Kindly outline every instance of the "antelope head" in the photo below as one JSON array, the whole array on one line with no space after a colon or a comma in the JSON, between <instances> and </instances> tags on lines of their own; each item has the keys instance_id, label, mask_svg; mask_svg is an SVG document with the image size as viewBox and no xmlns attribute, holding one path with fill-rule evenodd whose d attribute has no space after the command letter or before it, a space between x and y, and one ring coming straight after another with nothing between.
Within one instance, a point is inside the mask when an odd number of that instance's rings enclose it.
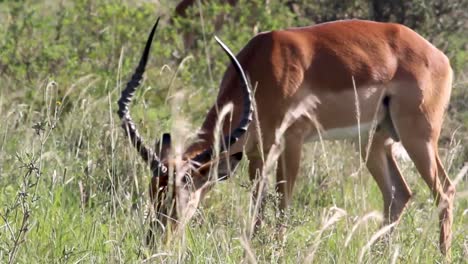
<instances>
[{"instance_id":1,"label":"antelope head","mask_svg":"<svg viewBox=\"0 0 468 264\"><path fill-rule=\"evenodd\" d=\"M218 43L229 57L237 73L240 77L240 87L242 98L242 103L238 108L242 108L241 117L236 127L220 142L205 142L202 148L193 146L202 146L195 143L185 151L181 158L177 160L171 157L171 134L164 134L154 149L147 146L140 135L130 115L129 105L136 90L142 79L148 59L152 41L159 21L158 19L151 31L139 63L131 79L122 93L118 103L119 108L118 113L127 136L132 145L136 148L142 158L150 167L153 174L149 190L151 199L158 218L163 225L170 219L177 223L184 223L192 217L200 201L216 180L226 179L234 171L242 157L242 152L232 153L229 148L237 143L247 130L252 118L253 107L249 83L244 72L236 58L226 45L216 38ZM172 191L168 189L172 182ZM213 131L204 131L208 133L213 133ZM214 180L213 175L217 175Z\"/></svg>"}]
</instances>

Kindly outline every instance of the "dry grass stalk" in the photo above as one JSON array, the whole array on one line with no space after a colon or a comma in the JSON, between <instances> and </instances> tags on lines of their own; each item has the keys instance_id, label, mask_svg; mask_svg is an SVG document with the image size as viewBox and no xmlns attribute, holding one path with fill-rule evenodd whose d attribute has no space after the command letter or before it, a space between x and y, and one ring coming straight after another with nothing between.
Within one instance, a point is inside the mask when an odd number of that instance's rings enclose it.
<instances>
[{"instance_id":1,"label":"dry grass stalk","mask_svg":"<svg viewBox=\"0 0 468 264\"><path fill-rule=\"evenodd\" d=\"M311 251L304 260L303 262L306 263L313 263L314 261L315 256L316 252L318 249L321 242L321 238L324 231L325 231L332 226L337 222L343 217L347 215L346 211L340 208L336 207L331 207L329 211L330 214L333 210L334 211L333 215L322 223L322 227L317 231L317 235L312 246L309 251Z\"/></svg>"},{"instance_id":2,"label":"dry grass stalk","mask_svg":"<svg viewBox=\"0 0 468 264\"><path fill-rule=\"evenodd\" d=\"M383 217L381 212L373 211L369 213L360 218L352 228L351 231L347 237L345 241L345 247L349 247L348 246L354 233L361 224L366 223L370 220L374 219L380 222L383 221Z\"/></svg>"},{"instance_id":3,"label":"dry grass stalk","mask_svg":"<svg viewBox=\"0 0 468 264\"><path fill-rule=\"evenodd\" d=\"M365 254L370 248L378 239L392 230L393 228L397 223L398 222L394 222L394 223L387 225L386 225L380 229L375 233L372 236L368 242L364 247L362 247L359 255L359 259L358 263L362 263L363 259Z\"/></svg>"},{"instance_id":4,"label":"dry grass stalk","mask_svg":"<svg viewBox=\"0 0 468 264\"><path fill-rule=\"evenodd\" d=\"M394 252L392 256L391 262L389 263L393 264L396 264L397 262L400 251L400 246L397 245Z\"/></svg>"}]
</instances>

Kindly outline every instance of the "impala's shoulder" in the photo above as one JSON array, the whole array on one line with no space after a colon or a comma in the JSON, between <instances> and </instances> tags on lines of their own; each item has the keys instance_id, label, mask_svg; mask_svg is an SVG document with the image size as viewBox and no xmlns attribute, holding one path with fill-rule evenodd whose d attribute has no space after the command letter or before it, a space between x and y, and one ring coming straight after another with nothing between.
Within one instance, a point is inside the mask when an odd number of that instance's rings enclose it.
<instances>
[{"instance_id":1,"label":"impala's shoulder","mask_svg":"<svg viewBox=\"0 0 468 264\"><path fill-rule=\"evenodd\" d=\"M281 45L284 44L288 44L297 43L297 41L306 38L311 35L312 32L310 30L306 30L306 27L301 28L290 28L274 30L262 32L256 35L251 41L262 43L269 43L273 45L277 44Z\"/></svg>"},{"instance_id":2,"label":"impala's shoulder","mask_svg":"<svg viewBox=\"0 0 468 264\"><path fill-rule=\"evenodd\" d=\"M282 29L284 30L274 30L261 32L256 35L252 38L251 42L256 42L254 43L260 42L264 43L265 42L274 42L279 40L282 38L284 38L284 33L286 30Z\"/></svg>"},{"instance_id":3,"label":"impala's shoulder","mask_svg":"<svg viewBox=\"0 0 468 264\"><path fill-rule=\"evenodd\" d=\"M314 25L308 27L300 28L299 29L314 31L318 32L325 31L355 30L361 30L380 31L393 31L397 32L403 28L408 29L406 26L399 24L395 23L379 22L367 20L353 19L349 19L347 20L340 20L322 23Z\"/></svg>"},{"instance_id":4,"label":"impala's shoulder","mask_svg":"<svg viewBox=\"0 0 468 264\"><path fill-rule=\"evenodd\" d=\"M285 34L286 30L273 30L271 31L267 31L259 33L252 38L247 44L243 50L254 50L259 51L268 52L284 43L289 42L292 40L291 36L288 36Z\"/></svg>"}]
</instances>

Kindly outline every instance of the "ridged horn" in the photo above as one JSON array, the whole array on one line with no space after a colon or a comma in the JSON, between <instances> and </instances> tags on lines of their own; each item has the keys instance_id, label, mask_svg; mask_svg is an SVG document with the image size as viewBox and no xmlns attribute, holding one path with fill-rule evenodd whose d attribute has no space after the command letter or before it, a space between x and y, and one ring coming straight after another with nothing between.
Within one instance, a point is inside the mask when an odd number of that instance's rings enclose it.
<instances>
[{"instance_id":1,"label":"ridged horn","mask_svg":"<svg viewBox=\"0 0 468 264\"><path fill-rule=\"evenodd\" d=\"M160 18L158 18L150 33L140 60L131 79L127 84L125 89L123 90L120 98L118 101L119 108L117 112L122 122L122 126L130 140L145 162L149 164L154 176L158 176L162 173L166 172L167 168L162 164L154 151L145 145L130 115L129 107L137 87L140 85L148 59L154 34L157 28Z\"/></svg>"},{"instance_id":2,"label":"ridged horn","mask_svg":"<svg viewBox=\"0 0 468 264\"><path fill-rule=\"evenodd\" d=\"M228 56L236 71L241 79L241 88L243 92L243 111L241 119L238 125L229 135L225 137L223 142L221 142L220 153L228 149L239 140L240 137L247 131L248 127L252 120L253 109L251 87L246 75L239 62L235 56L229 48L216 36L215 37L217 42ZM213 152L213 148L210 148L201 153L194 158L194 162L203 163L209 161L212 157Z\"/></svg>"}]
</instances>

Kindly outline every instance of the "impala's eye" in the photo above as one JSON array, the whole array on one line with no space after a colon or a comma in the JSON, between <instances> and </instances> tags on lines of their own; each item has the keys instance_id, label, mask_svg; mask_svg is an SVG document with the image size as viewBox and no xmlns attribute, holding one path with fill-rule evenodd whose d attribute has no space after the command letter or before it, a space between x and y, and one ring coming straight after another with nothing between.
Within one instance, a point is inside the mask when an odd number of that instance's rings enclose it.
<instances>
[{"instance_id":1,"label":"impala's eye","mask_svg":"<svg viewBox=\"0 0 468 264\"><path fill-rule=\"evenodd\" d=\"M188 173L190 172L186 172L182 178L181 180L183 184L192 184L192 178L190 174Z\"/></svg>"}]
</instances>

